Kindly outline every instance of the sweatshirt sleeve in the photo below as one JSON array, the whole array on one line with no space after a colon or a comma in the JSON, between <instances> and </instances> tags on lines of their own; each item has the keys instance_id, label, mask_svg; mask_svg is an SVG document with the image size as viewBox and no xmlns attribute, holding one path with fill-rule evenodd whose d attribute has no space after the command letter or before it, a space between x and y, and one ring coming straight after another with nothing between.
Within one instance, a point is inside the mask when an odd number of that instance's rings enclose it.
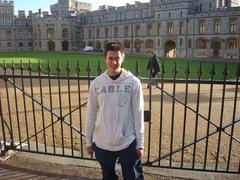
<instances>
[{"instance_id":1,"label":"sweatshirt sleeve","mask_svg":"<svg viewBox=\"0 0 240 180\"><path fill-rule=\"evenodd\" d=\"M133 96L132 103L134 119L134 125L136 137L137 143L137 148L144 148L144 105L143 94L141 84L139 79L136 80L134 91L132 95Z\"/></svg>"},{"instance_id":2,"label":"sweatshirt sleeve","mask_svg":"<svg viewBox=\"0 0 240 180\"><path fill-rule=\"evenodd\" d=\"M93 142L93 134L95 126L96 119L97 115L97 110L98 108L96 95L94 90L94 86L93 83L91 83L89 92L87 108L86 121L86 144L87 146L91 146Z\"/></svg>"}]
</instances>

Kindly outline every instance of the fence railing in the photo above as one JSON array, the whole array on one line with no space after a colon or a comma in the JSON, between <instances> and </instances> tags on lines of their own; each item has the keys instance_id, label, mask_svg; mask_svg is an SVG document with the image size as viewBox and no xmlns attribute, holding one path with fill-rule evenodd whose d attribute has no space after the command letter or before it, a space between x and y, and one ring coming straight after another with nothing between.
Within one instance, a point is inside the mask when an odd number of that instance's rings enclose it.
<instances>
[{"instance_id":1,"label":"fence railing","mask_svg":"<svg viewBox=\"0 0 240 180\"><path fill-rule=\"evenodd\" d=\"M223 73L223 78L216 80L214 76L216 70L214 64L212 65L210 79L202 79L203 70L200 63L198 70L198 78L194 79L189 78L190 71L188 63L185 72L186 77L181 79L177 78L177 65L173 65L173 78L166 78L164 64L162 70L157 79L145 78L140 78L143 88L145 104L145 156L143 160L144 165L179 169L209 171L240 173L240 109L239 84L240 64L236 64L237 68L235 78L228 79L228 67L226 63ZM21 151L83 159L95 159L86 154L85 150L85 124L86 108L89 84L94 77L90 75L90 66L87 67L87 77L80 76L80 67L77 65L75 75L70 75L70 68L68 64L65 75L61 75L61 68L58 66L54 68L58 70L54 76L51 72L52 67L48 66L46 71L42 74L42 69L39 63L36 73L32 71L31 64L26 70L21 64L20 69L16 69L14 65L10 67L4 65L1 71L0 80L0 126L1 130L0 137L0 148L2 154L9 149L17 149ZM139 77L138 64L136 62L136 70L135 74ZM151 88L146 88L149 83ZM158 81L158 85L152 82ZM99 74L103 71L99 69Z\"/></svg>"}]
</instances>

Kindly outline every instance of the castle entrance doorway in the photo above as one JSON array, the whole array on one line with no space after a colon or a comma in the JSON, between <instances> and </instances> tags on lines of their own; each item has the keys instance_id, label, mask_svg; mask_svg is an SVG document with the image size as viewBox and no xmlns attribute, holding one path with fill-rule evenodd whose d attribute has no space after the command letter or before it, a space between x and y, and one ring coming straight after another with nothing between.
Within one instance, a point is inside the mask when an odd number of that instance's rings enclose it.
<instances>
[{"instance_id":1,"label":"castle entrance doorway","mask_svg":"<svg viewBox=\"0 0 240 180\"><path fill-rule=\"evenodd\" d=\"M62 41L62 50L64 51L68 51L69 50L68 41Z\"/></svg>"},{"instance_id":2,"label":"castle entrance doorway","mask_svg":"<svg viewBox=\"0 0 240 180\"><path fill-rule=\"evenodd\" d=\"M51 51L55 51L55 42L53 41L48 41L48 50Z\"/></svg>"},{"instance_id":3,"label":"castle entrance doorway","mask_svg":"<svg viewBox=\"0 0 240 180\"><path fill-rule=\"evenodd\" d=\"M165 57L168 58L175 58L176 56L176 46L175 42L174 42L170 40L171 41L167 41L165 44Z\"/></svg>"}]
</instances>

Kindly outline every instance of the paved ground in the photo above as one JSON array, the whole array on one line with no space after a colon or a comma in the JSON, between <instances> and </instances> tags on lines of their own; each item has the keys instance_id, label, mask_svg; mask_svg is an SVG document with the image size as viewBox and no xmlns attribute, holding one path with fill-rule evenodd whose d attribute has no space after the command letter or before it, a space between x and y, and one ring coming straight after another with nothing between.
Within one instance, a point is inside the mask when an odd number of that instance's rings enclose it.
<instances>
[{"instance_id":1,"label":"paved ground","mask_svg":"<svg viewBox=\"0 0 240 180\"><path fill-rule=\"evenodd\" d=\"M76 159L65 158L48 156L44 155L35 154L20 152L15 152L0 158L0 180L12 179L16 180L31 179L35 180L40 179L65 179L94 180L101 179L101 171L98 164L95 162ZM159 180L157 179L166 180L193 179L228 180L240 180L240 174L228 174L216 173L184 171L165 169L154 168L150 168L144 167L145 175L145 180Z\"/></svg>"}]
</instances>

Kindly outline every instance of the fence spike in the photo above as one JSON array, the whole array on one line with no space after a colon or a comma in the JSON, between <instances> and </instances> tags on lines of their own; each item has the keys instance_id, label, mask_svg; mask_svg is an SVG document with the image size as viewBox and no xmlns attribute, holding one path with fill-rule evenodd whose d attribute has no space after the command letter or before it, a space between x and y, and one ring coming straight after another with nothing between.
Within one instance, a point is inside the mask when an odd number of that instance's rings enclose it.
<instances>
[{"instance_id":1,"label":"fence spike","mask_svg":"<svg viewBox=\"0 0 240 180\"><path fill-rule=\"evenodd\" d=\"M203 74L202 65L201 61L199 64L199 67L197 71L197 74L200 76Z\"/></svg>"},{"instance_id":2,"label":"fence spike","mask_svg":"<svg viewBox=\"0 0 240 180\"><path fill-rule=\"evenodd\" d=\"M56 69L59 74L61 70L60 64L58 59L57 64L57 68Z\"/></svg>"},{"instance_id":3,"label":"fence spike","mask_svg":"<svg viewBox=\"0 0 240 180\"><path fill-rule=\"evenodd\" d=\"M173 75L176 76L178 72L177 69L177 64L175 60L174 63L174 69L172 71Z\"/></svg>"},{"instance_id":4,"label":"fence spike","mask_svg":"<svg viewBox=\"0 0 240 180\"><path fill-rule=\"evenodd\" d=\"M225 63L223 74L225 78L226 78L229 73L227 65L227 63Z\"/></svg>"},{"instance_id":5,"label":"fence spike","mask_svg":"<svg viewBox=\"0 0 240 180\"><path fill-rule=\"evenodd\" d=\"M236 72L236 76L239 80L240 74L240 63L238 63L238 67Z\"/></svg>"},{"instance_id":6,"label":"fence spike","mask_svg":"<svg viewBox=\"0 0 240 180\"><path fill-rule=\"evenodd\" d=\"M101 74L102 70L100 61L99 59L98 64L97 70L99 75Z\"/></svg>"},{"instance_id":7,"label":"fence spike","mask_svg":"<svg viewBox=\"0 0 240 180\"><path fill-rule=\"evenodd\" d=\"M16 69L13 61L12 60L11 70L14 71L16 70L14 69Z\"/></svg>"},{"instance_id":8,"label":"fence spike","mask_svg":"<svg viewBox=\"0 0 240 180\"><path fill-rule=\"evenodd\" d=\"M28 70L31 71L32 71L32 66L30 60L29 61L28 66Z\"/></svg>"},{"instance_id":9,"label":"fence spike","mask_svg":"<svg viewBox=\"0 0 240 180\"><path fill-rule=\"evenodd\" d=\"M67 61L66 70L69 75L71 69L70 66L70 65L68 61L67 59Z\"/></svg>"},{"instance_id":10,"label":"fence spike","mask_svg":"<svg viewBox=\"0 0 240 180\"><path fill-rule=\"evenodd\" d=\"M139 77L139 65L137 60L136 60L135 73L136 76Z\"/></svg>"},{"instance_id":11,"label":"fence spike","mask_svg":"<svg viewBox=\"0 0 240 180\"><path fill-rule=\"evenodd\" d=\"M80 72L81 68L80 70L80 65L79 61L78 61L76 69L77 73L81 73Z\"/></svg>"},{"instance_id":12,"label":"fence spike","mask_svg":"<svg viewBox=\"0 0 240 180\"><path fill-rule=\"evenodd\" d=\"M49 59L48 61L47 70L49 74L51 71L51 65Z\"/></svg>"},{"instance_id":13,"label":"fence spike","mask_svg":"<svg viewBox=\"0 0 240 180\"><path fill-rule=\"evenodd\" d=\"M88 62L86 70L89 74L91 70L90 65L89 59Z\"/></svg>"},{"instance_id":14,"label":"fence spike","mask_svg":"<svg viewBox=\"0 0 240 180\"><path fill-rule=\"evenodd\" d=\"M7 69L6 62L4 58L3 66L3 70L6 71Z\"/></svg>"},{"instance_id":15,"label":"fence spike","mask_svg":"<svg viewBox=\"0 0 240 180\"><path fill-rule=\"evenodd\" d=\"M165 62L163 60L162 65L162 69L161 67L162 71L162 75L163 77L166 71L165 70Z\"/></svg>"},{"instance_id":16,"label":"fence spike","mask_svg":"<svg viewBox=\"0 0 240 180\"><path fill-rule=\"evenodd\" d=\"M24 69L23 62L21 58L20 63L20 70L23 71Z\"/></svg>"},{"instance_id":17,"label":"fence spike","mask_svg":"<svg viewBox=\"0 0 240 180\"><path fill-rule=\"evenodd\" d=\"M216 74L215 63L213 61L212 66L210 73L212 77Z\"/></svg>"},{"instance_id":18,"label":"fence spike","mask_svg":"<svg viewBox=\"0 0 240 180\"><path fill-rule=\"evenodd\" d=\"M37 68L38 72L41 72L42 68L40 62L40 60L38 60L38 67Z\"/></svg>"},{"instance_id":19,"label":"fence spike","mask_svg":"<svg viewBox=\"0 0 240 180\"><path fill-rule=\"evenodd\" d=\"M187 76L190 74L189 62L187 62L187 66L185 70L186 71L184 71Z\"/></svg>"}]
</instances>

